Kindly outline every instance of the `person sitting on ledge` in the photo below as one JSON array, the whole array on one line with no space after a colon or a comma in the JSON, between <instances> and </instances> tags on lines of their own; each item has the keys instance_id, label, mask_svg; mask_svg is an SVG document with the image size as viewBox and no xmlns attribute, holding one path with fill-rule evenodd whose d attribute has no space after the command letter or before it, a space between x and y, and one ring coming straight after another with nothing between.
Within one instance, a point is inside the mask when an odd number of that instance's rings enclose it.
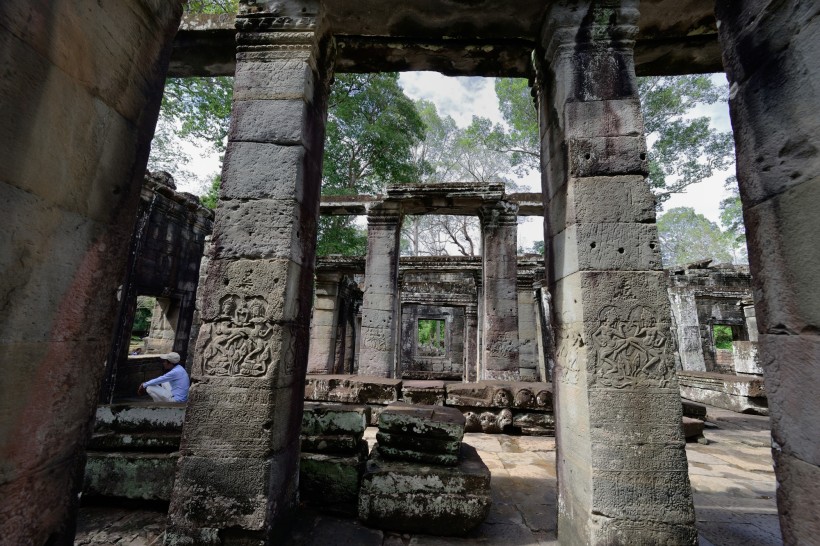
<instances>
[{"instance_id":1,"label":"person sitting on ledge","mask_svg":"<svg viewBox=\"0 0 820 546\"><path fill-rule=\"evenodd\" d=\"M146 393L150 395L155 402L186 402L188 398L188 393L190 385L190 380L188 375L183 366L179 364L180 360L180 355L175 352L159 355L163 362L163 367L167 373L161 376L143 383L139 387L137 393L141 395Z\"/></svg>"}]
</instances>

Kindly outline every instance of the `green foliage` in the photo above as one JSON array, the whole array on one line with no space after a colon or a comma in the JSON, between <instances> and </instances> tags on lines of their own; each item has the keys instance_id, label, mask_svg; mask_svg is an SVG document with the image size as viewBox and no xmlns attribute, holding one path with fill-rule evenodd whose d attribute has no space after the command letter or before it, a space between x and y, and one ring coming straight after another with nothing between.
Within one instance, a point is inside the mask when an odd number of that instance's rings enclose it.
<instances>
[{"instance_id":1,"label":"green foliage","mask_svg":"<svg viewBox=\"0 0 820 546\"><path fill-rule=\"evenodd\" d=\"M437 319L418 319L418 346L427 348L434 353L443 353L446 347L445 334L445 321Z\"/></svg>"},{"instance_id":2,"label":"green foliage","mask_svg":"<svg viewBox=\"0 0 820 546\"><path fill-rule=\"evenodd\" d=\"M212 210L215 210L218 202L219 195L219 191L221 184L221 175L214 176L214 178L208 190L205 194L200 196L200 201L203 206Z\"/></svg>"},{"instance_id":3,"label":"green foliage","mask_svg":"<svg viewBox=\"0 0 820 546\"><path fill-rule=\"evenodd\" d=\"M496 94L498 98L500 111L508 127L507 131L500 130L497 136L499 146L499 150L509 153L512 164L516 167L518 173L540 169L540 148L538 115L529 84L526 79L514 78L497 78L495 85Z\"/></svg>"},{"instance_id":4,"label":"green foliage","mask_svg":"<svg viewBox=\"0 0 820 546\"><path fill-rule=\"evenodd\" d=\"M745 228L742 211L742 205L737 184L737 180L735 176L728 178L725 184L725 188L729 191L730 195L721 201L720 206L721 213L720 220L727 232L731 234L735 242L739 246L745 246L746 241L745 232Z\"/></svg>"},{"instance_id":5,"label":"green foliage","mask_svg":"<svg viewBox=\"0 0 820 546\"><path fill-rule=\"evenodd\" d=\"M715 132L710 126L710 117L690 117L694 107L725 101L727 96L727 88L716 86L708 75L640 77L638 83L647 139L651 145L649 151L649 180L659 204L667 200L672 194L681 192L686 187L710 177L717 171L729 167L733 162L734 141L730 132Z\"/></svg>"},{"instance_id":6,"label":"green foliage","mask_svg":"<svg viewBox=\"0 0 820 546\"><path fill-rule=\"evenodd\" d=\"M202 13L209 14L232 13L236 13L238 10L238 0L189 0L185 5L185 11L189 13Z\"/></svg>"},{"instance_id":7,"label":"green foliage","mask_svg":"<svg viewBox=\"0 0 820 546\"><path fill-rule=\"evenodd\" d=\"M680 207L669 210L659 217L657 225L658 229L663 262L665 267L672 267L706 259L711 259L718 263L728 263L733 261L731 237L722 231L718 225L688 207Z\"/></svg>"},{"instance_id":8,"label":"green foliage","mask_svg":"<svg viewBox=\"0 0 820 546\"><path fill-rule=\"evenodd\" d=\"M713 336L716 349L732 349L733 336L731 327L726 325L713 325Z\"/></svg>"},{"instance_id":9,"label":"green foliage","mask_svg":"<svg viewBox=\"0 0 820 546\"><path fill-rule=\"evenodd\" d=\"M361 256L366 254L367 248L367 231L355 225L354 218L345 216L320 217L318 228L317 245L317 256L337 255L354 256Z\"/></svg>"},{"instance_id":10,"label":"green foliage","mask_svg":"<svg viewBox=\"0 0 820 546\"><path fill-rule=\"evenodd\" d=\"M541 241L534 241L532 246L530 252L541 255L544 255L545 251L545 245L543 240L539 240Z\"/></svg>"},{"instance_id":11,"label":"green foliage","mask_svg":"<svg viewBox=\"0 0 820 546\"><path fill-rule=\"evenodd\" d=\"M144 296L138 296L137 301L132 328L132 337L142 338L149 332L154 307L156 302L155 298Z\"/></svg>"},{"instance_id":12,"label":"green foliage","mask_svg":"<svg viewBox=\"0 0 820 546\"><path fill-rule=\"evenodd\" d=\"M339 74L331 90L325 143L322 194L327 195L375 194L382 192L386 183L417 182L420 176L419 165L414 161L413 149L425 136L425 126L414 105L398 85L398 73L376 74Z\"/></svg>"}]
</instances>

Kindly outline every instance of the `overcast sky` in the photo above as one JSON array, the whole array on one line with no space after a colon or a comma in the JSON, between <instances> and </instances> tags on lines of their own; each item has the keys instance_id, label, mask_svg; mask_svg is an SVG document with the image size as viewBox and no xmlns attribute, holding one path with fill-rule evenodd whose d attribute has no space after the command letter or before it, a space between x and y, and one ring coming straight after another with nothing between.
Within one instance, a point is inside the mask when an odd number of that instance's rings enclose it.
<instances>
[{"instance_id":1,"label":"overcast sky","mask_svg":"<svg viewBox=\"0 0 820 546\"><path fill-rule=\"evenodd\" d=\"M450 115L461 128L470 124L473 115L489 118L494 122L502 122L494 89L494 79L477 77L447 77L435 72L405 72L400 75L400 84L411 99L425 99L434 103L440 115ZM684 193L673 196L665 205L665 210L676 207L691 207L714 222L719 222L719 202L727 195L722 182L735 171L733 166L729 171L722 172L698 184L690 186ZM730 131L728 104L723 103L695 110L694 116L710 115L714 129L721 131ZM202 157L192 146L190 153L197 158L192 168L203 180L210 180L220 169L219 160L214 153ZM519 245L527 248L536 240L542 240L541 227L535 219L519 227ZM540 191L540 178L536 172L522 179L511 175L523 188L528 187L532 191ZM180 190L198 194L204 193L205 188L180 184ZM713 75L715 83L727 84L724 74Z\"/></svg>"}]
</instances>

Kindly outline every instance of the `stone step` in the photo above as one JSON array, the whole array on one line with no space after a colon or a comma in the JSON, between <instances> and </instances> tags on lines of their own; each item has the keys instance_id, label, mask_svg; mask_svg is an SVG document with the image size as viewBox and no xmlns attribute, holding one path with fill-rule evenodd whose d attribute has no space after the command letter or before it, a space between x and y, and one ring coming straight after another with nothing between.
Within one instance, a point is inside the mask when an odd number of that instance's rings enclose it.
<instances>
[{"instance_id":1,"label":"stone step","mask_svg":"<svg viewBox=\"0 0 820 546\"><path fill-rule=\"evenodd\" d=\"M87 457L83 489L83 495L156 501L169 501L173 485L178 454L119 452L99 452L89 451Z\"/></svg>"},{"instance_id":2,"label":"stone step","mask_svg":"<svg viewBox=\"0 0 820 546\"><path fill-rule=\"evenodd\" d=\"M171 452L179 450L181 435L180 431L160 431L151 432L135 432L137 433L107 431L94 433L89 444L88 449L92 451L125 451L148 452Z\"/></svg>"}]
</instances>

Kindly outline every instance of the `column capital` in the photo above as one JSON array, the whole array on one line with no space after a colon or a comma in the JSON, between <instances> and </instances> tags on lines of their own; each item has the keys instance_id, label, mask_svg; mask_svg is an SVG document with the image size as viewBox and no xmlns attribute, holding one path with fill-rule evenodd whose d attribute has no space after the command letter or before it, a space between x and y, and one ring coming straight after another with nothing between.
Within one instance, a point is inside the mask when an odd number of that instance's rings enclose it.
<instances>
[{"instance_id":1,"label":"column capital","mask_svg":"<svg viewBox=\"0 0 820 546\"><path fill-rule=\"evenodd\" d=\"M585 8L578 9L575 4L569 5L565 2L554 3L549 8L541 31L540 42L546 60L552 60L566 48L573 51L606 48L619 49L624 48L632 50L638 32L639 0L612 0L607 2L593 3Z\"/></svg>"},{"instance_id":2,"label":"column capital","mask_svg":"<svg viewBox=\"0 0 820 546\"><path fill-rule=\"evenodd\" d=\"M367 216L369 228L392 228L402 222L403 216L400 203L382 203L372 207L368 211Z\"/></svg>"},{"instance_id":3,"label":"column capital","mask_svg":"<svg viewBox=\"0 0 820 546\"><path fill-rule=\"evenodd\" d=\"M493 230L498 227L503 226L517 225L518 215L518 206L517 204L501 200L491 204L483 205L479 210L478 215L481 223L482 229L489 230Z\"/></svg>"}]
</instances>

